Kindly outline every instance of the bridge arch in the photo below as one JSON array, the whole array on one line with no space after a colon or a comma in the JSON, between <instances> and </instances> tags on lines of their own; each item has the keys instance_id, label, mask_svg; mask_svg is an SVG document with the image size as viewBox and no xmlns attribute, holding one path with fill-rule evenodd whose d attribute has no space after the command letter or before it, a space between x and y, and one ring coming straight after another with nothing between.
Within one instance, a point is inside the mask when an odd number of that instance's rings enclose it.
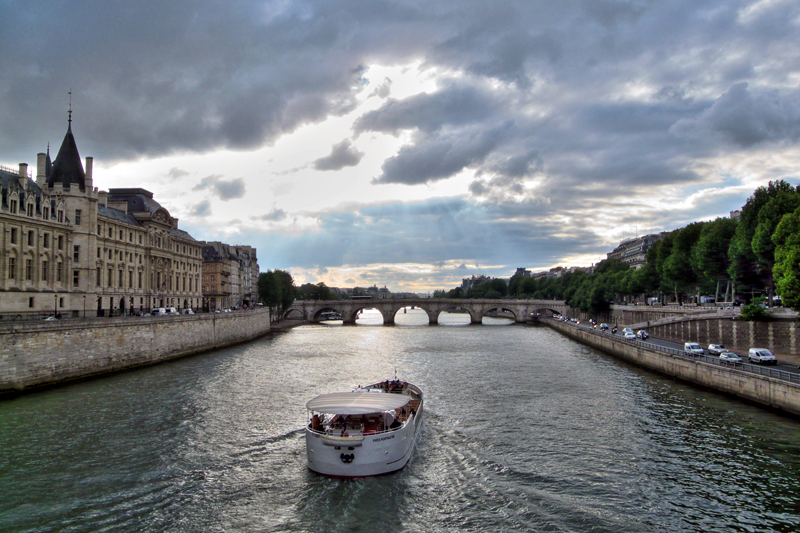
<instances>
[{"instance_id":1,"label":"bridge arch","mask_svg":"<svg viewBox=\"0 0 800 533\"><path fill-rule=\"evenodd\" d=\"M290 308L282 315L282 320L294 320L298 319L305 320L307 319L304 312L297 308Z\"/></svg>"},{"instance_id":2,"label":"bridge arch","mask_svg":"<svg viewBox=\"0 0 800 533\"><path fill-rule=\"evenodd\" d=\"M490 306L484 309L481 315L481 322L484 317L497 318L504 318L514 320L512 321L517 322L518 318L517 314L511 308L505 307L501 304L494 306ZM500 313L508 313L512 315L512 317L491 317L489 314L493 312Z\"/></svg>"},{"instance_id":3,"label":"bridge arch","mask_svg":"<svg viewBox=\"0 0 800 533\"><path fill-rule=\"evenodd\" d=\"M480 323L480 315L476 316L476 314L469 308L459 303L454 304L443 307L437 315L437 323L439 316L442 312L453 313L465 313L469 315L470 319L470 323Z\"/></svg>"},{"instance_id":4,"label":"bridge arch","mask_svg":"<svg viewBox=\"0 0 800 533\"><path fill-rule=\"evenodd\" d=\"M413 310L418 309L425 312L428 319L428 324L412 324L415 326L419 326L435 324L437 321L437 317L434 312L425 306L421 305L410 305L407 303L400 303L391 307L389 313L392 318L392 322L397 323L397 317L407 314L406 310L410 309ZM400 324L403 325L412 325L410 324Z\"/></svg>"}]
</instances>

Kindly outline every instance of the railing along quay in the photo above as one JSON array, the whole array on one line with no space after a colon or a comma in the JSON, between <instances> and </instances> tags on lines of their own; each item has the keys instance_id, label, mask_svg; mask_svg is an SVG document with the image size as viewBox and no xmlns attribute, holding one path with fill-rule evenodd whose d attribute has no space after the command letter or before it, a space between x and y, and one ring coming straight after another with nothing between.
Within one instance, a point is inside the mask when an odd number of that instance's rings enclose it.
<instances>
[{"instance_id":1,"label":"railing along quay","mask_svg":"<svg viewBox=\"0 0 800 533\"><path fill-rule=\"evenodd\" d=\"M730 370L737 370L751 373L800 384L800 373L795 373L747 363L739 363L739 364L722 361L717 357L711 357L704 355L688 355L685 351L653 344L639 340L626 339L615 334L607 332L599 332L593 329L583 328L574 323L564 321L568 325L596 335L608 335L621 342L641 346L645 348L666 353L689 360L700 361L728 368ZM541 317L551 320L557 320L550 317Z\"/></svg>"}]
</instances>

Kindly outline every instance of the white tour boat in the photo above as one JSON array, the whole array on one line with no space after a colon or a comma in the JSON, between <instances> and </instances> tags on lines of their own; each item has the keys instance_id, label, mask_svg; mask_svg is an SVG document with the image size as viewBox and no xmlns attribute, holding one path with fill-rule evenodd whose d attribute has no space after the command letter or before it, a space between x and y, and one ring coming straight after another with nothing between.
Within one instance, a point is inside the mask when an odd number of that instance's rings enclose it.
<instances>
[{"instance_id":1,"label":"white tour boat","mask_svg":"<svg viewBox=\"0 0 800 533\"><path fill-rule=\"evenodd\" d=\"M308 468L317 473L338 477L363 477L389 473L403 468L411 457L417 436L421 428L423 405L423 393L418 387L402 381L392 380L358 388L352 392L324 394L309 401L306 406L310 413L311 420L306 429L306 441Z\"/></svg>"}]
</instances>

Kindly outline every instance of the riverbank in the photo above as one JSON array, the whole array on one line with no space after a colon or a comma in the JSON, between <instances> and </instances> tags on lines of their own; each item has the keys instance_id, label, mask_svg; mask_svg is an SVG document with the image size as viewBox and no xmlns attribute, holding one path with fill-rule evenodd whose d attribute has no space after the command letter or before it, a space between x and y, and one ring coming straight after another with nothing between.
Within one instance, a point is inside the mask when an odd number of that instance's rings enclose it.
<instances>
[{"instance_id":1,"label":"riverbank","mask_svg":"<svg viewBox=\"0 0 800 533\"><path fill-rule=\"evenodd\" d=\"M640 366L675 378L751 401L800 417L800 384L752 373L726 366L715 365L648 348L644 343L626 341L618 337L579 327L563 322L547 319L539 322L572 339L603 351L611 355Z\"/></svg>"},{"instance_id":2,"label":"riverbank","mask_svg":"<svg viewBox=\"0 0 800 533\"><path fill-rule=\"evenodd\" d=\"M164 317L124 317L78 321L63 321L15 323L0 330L0 395L17 394L21 392L153 364L201 353L253 340L272 331L269 310L253 310L230 313L168 316Z\"/></svg>"}]
</instances>

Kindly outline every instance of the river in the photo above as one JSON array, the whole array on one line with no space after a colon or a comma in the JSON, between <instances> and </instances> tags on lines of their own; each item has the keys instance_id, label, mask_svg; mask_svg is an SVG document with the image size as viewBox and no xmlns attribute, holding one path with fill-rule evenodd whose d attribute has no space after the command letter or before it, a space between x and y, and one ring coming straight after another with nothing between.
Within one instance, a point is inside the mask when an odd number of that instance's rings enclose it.
<instances>
[{"instance_id":1,"label":"river","mask_svg":"<svg viewBox=\"0 0 800 533\"><path fill-rule=\"evenodd\" d=\"M388 327L307 325L228 349L0 401L0 532L239 532L262 531L318 532L433 531L635 532L663 531L756 532L800 530L800 421L634 367L565 338L543 326ZM414 457L404 470L387 476L354 480L329 479L307 471L302 427L307 421L306 402L314 396L393 377L419 384L426 393L424 426Z\"/></svg>"}]
</instances>

